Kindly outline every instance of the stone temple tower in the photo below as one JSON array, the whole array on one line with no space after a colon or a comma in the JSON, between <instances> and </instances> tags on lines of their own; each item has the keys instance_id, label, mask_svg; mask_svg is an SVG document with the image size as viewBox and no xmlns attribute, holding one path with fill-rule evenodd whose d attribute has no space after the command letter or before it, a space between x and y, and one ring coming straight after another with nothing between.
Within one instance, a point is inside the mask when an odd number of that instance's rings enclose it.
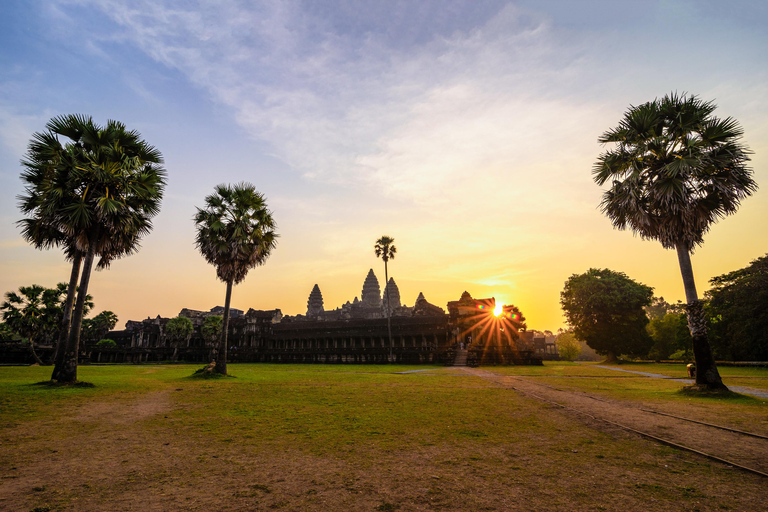
<instances>
[{"instance_id":1,"label":"stone temple tower","mask_svg":"<svg viewBox=\"0 0 768 512\"><path fill-rule=\"evenodd\" d=\"M380 308L382 305L379 282L371 268L364 282L361 297L361 302L364 307L371 307Z\"/></svg>"},{"instance_id":2,"label":"stone temple tower","mask_svg":"<svg viewBox=\"0 0 768 512\"><path fill-rule=\"evenodd\" d=\"M386 307L386 298L388 294L389 298L390 311L395 309L401 307L401 302L399 290L393 278L390 278L384 290L383 299L384 307Z\"/></svg>"},{"instance_id":3,"label":"stone temple tower","mask_svg":"<svg viewBox=\"0 0 768 512\"><path fill-rule=\"evenodd\" d=\"M315 317L319 315L324 311L323 300L321 292L318 285L315 284L309 296L307 305L308 307L306 315L308 317Z\"/></svg>"}]
</instances>

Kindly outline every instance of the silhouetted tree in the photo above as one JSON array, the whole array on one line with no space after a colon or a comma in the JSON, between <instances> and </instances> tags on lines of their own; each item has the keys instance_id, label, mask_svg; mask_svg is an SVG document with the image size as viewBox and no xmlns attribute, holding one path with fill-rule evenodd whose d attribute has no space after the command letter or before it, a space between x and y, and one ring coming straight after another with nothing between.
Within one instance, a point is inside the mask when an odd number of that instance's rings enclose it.
<instances>
[{"instance_id":1,"label":"silhouetted tree","mask_svg":"<svg viewBox=\"0 0 768 512\"><path fill-rule=\"evenodd\" d=\"M374 248L376 257L381 257L384 262L385 268L385 306L387 321L390 354L389 356L390 362L393 362L393 345L391 331L391 322L390 299L389 295L390 291L388 275L388 269L387 264L390 259L394 259L397 249L393 244L395 239L385 235L376 241Z\"/></svg>"},{"instance_id":2,"label":"silhouetted tree","mask_svg":"<svg viewBox=\"0 0 768 512\"><path fill-rule=\"evenodd\" d=\"M615 148L601 154L594 168L594 179L600 185L610 182L612 187L604 193L601 208L617 229L631 229L645 239L659 240L665 249L676 249L686 294L688 323L691 333L697 369L696 384L711 389L724 388L707 337L706 319L696 290L690 258L692 250L703 243L703 236L714 222L735 212L742 200L757 189L747 164L749 151L740 141L743 131L736 120L730 118L720 119L712 115L716 107L713 102L704 102L694 95L678 95L674 93L639 106L632 106L616 128L607 131L598 140L602 143L615 143Z\"/></svg>"},{"instance_id":3,"label":"silhouetted tree","mask_svg":"<svg viewBox=\"0 0 768 512\"><path fill-rule=\"evenodd\" d=\"M741 360L764 361L768 360L768 254L751 262L747 267L712 278L709 282L714 286L704 294L708 297L707 311L710 316L714 334L715 351L722 358L732 360Z\"/></svg>"},{"instance_id":4,"label":"silhouetted tree","mask_svg":"<svg viewBox=\"0 0 768 512\"><path fill-rule=\"evenodd\" d=\"M254 186L248 183L241 183L236 185L217 185L214 193L206 197L204 209L198 208L194 219L197 228L196 245L206 260L216 268L217 276L227 285L219 352L216 361L216 372L227 375L227 338L232 286L244 280L249 270L259 265L263 265L276 245L277 235L275 231L276 226L263 195L256 191Z\"/></svg>"}]
</instances>

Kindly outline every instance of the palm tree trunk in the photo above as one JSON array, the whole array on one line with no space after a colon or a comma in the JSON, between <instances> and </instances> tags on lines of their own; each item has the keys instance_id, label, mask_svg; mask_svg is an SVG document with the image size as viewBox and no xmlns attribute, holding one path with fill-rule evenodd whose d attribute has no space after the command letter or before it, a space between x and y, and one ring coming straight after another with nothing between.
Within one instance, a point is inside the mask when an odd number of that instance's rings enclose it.
<instances>
[{"instance_id":1,"label":"palm tree trunk","mask_svg":"<svg viewBox=\"0 0 768 512\"><path fill-rule=\"evenodd\" d=\"M389 362L394 364L393 355L393 343L391 331L390 310L390 302L389 300L390 290L388 287L388 276L387 261L385 258L385 281L386 309L387 323L389 343Z\"/></svg>"},{"instance_id":2,"label":"palm tree trunk","mask_svg":"<svg viewBox=\"0 0 768 512\"><path fill-rule=\"evenodd\" d=\"M51 380L58 380L58 372L62 366L64 354L70 328L72 312L80 269L82 258L82 252L76 251L73 261L71 274L69 282L63 315L59 328L58 338L55 349L53 359L55 364Z\"/></svg>"},{"instance_id":3,"label":"palm tree trunk","mask_svg":"<svg viewBox=\"0 0 768 512\"><path fill-rule=\"evenodd\" d=\"M220 344L218 357L216 361L216 371L221 374L227 375L227 344L231 297L233 282L231 280L227 282L227 287L223 317L222 330L220 337Z\"/></svg>"},{"instance_id":4,"label":"palm tree trunk","mask_svg":"<svg viewBox=\"0 0 768 512\"><path fill-rule=\"evenodd\" d=\"M58 372L58 382L72 383L77 381L77 368L79 353L79 346L81 329L84 313L84 309L95 252L92 247L84 258L82 275L79 288L77 294L77 299L74 310L68 339L61 367Z\"/></svg>"},{"instance_id":5,"label":"palm tree trunk","mask_svg":"<svg viewBox=\"0 0 768 512\"><path fill-rule=\"evenodd\" d=\"M35 350L34 343L33 339L30 336L29 340L30 346L30 350L31 354L38 365L42 366L45 364L38 355Z\"/></svg>"},{"instance_id":6,"label":"palm tree trunk","mask_svg":"<svg viewBox=\"0 0 768 512\"><path fill-rule=\"evenodd\" d=\"M688 247L677 245L677 253L685 290L687 304L686 309L689 329L691 334L696 370L696 385L710 389L727 389L718 372L708 339L706 320L703 309L702 301L698 299Z\"/></svg>"}]
</instances>

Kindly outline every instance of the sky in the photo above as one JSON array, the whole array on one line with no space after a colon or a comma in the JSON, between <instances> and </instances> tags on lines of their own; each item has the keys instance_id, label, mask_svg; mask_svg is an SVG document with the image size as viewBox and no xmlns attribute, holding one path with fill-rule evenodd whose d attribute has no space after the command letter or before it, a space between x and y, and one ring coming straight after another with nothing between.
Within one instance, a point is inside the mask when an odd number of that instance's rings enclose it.
<instances>
[{"instance_id":1,"label":"sky","mask_svg":"<svg viewBox=\"0 0 768 512\"><path fill-rule=\"evenodd\" d=\"M327 310L360 296L365 275L372 267L383 285L383 262L373 254L374 241L383 235L394 237L398 255L388 265L405 305L412 305L420 292L441 308L467 291L475 298L490 297L520 307L530 328L555 330L565 324L558 299L567 277L595 268L611 268L647 285L671 303L685 298L675 252L614 228L598 209L603 190L592 181L591 169L603 148L596 139L617 124L628 108L677 90L716 102L718 117L735 117L743 126L759 190L736 213L714 225L692 258L699 293L706 291L710 278L745 266L768 251L768 4L762 0L708 1L665 0L384 1L4 0L0 15L0 292L36 283L47 287L68 280L70 269L59 250L33 250L20 237L16 196L23 191L19 165L31 136L57 114L89 114L98 123L119 119L162 152L169 177L162 208L139 252L93 275L89 290L95 301L94 313L111 309L123 322L158 316L175 317L182 308L207 309L224 303L225 286L195 248L193 215L216 184L248 181L264 194L278 226L279 243L265 265L253 269L233 293L233 308L280 309L286 314L304 313L313 284L319 284Z\"/></svg>"}]
</instances>

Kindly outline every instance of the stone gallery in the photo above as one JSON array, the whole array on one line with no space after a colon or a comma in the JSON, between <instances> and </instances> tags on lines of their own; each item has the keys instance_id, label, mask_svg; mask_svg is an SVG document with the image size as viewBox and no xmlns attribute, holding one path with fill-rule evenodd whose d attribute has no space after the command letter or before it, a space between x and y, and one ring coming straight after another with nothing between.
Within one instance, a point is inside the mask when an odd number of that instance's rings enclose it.
<instances>
[{"instance_id":1,"label":"stone gallery","mask_svg":"<svg viewBox=\"0 0 768 512\"><path fill-rule=\"evenodd\" d=\"M314 285L308 297L306 314L293 316L282 315L281 310L231 310L228 337L228 359L232 362L317 363L383 363L420 364L427 363L450 364L541 364L541 358L535 355L531 336L527 335L523 315L513 306L496 307L495 299L474 299L465 291L459 300L448 303L448 311L429 303L421 292L412 306L403 305L395 280L390 277L382 294L378 279L371 268L364 280L361 295L335 309L326 310L319 285ZM158 316L141 321L128 321L124 330L110 332L107 337L115 341L116 347L87 346L84 356L94 362L140 362L169 360L176 349L180 361L207 362L213 357L213 350L218 342L215 338L205 338L201 329L207 317L223 314L223 307L215 307L208 311L184 309L178 315L190 319L195 327L191 337L180 342L171 340L163 330L169 319ZM391 346L387 323L388 315L391 323Z\"/></svg>"}]
</instances>

